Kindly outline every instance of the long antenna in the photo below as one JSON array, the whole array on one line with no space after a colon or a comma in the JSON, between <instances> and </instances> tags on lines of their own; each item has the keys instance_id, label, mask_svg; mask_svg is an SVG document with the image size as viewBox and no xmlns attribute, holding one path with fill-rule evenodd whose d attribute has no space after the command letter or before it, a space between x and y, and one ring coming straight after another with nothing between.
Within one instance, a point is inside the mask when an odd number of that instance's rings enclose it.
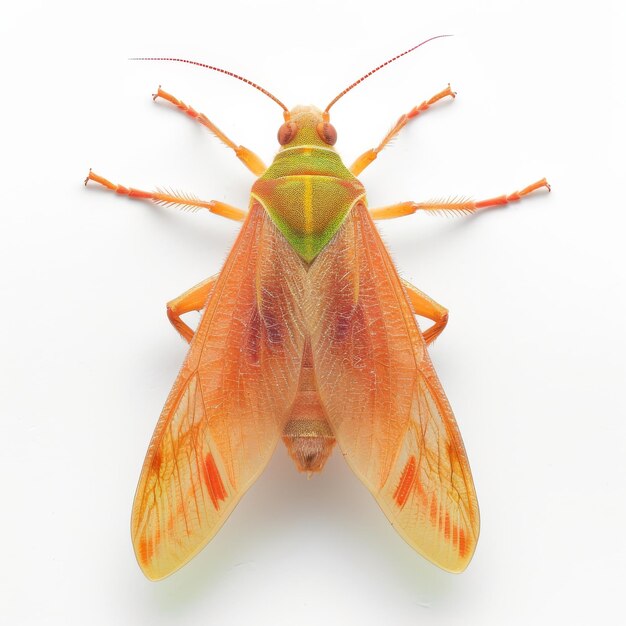
<instances>
[{"instance_id":1,"label":"long antenna","mask_svg":"<svg viewBox=\"0 0 626 626\"><path fill-rule=\"evenodd\" d=\"M449 37L453 35L439 35L430 38L388 60L363 76L349 86L336 96L325 109L325 113L328 114L329 109L342 97L348 92L360 83L373 74L391 63L415 50L425 44L438 38Z\"/></svg>"},{"instance_id":2,"label":"long antenna","mask_svg":"<svg viewBox=\"0 0 626 626\"><path fill-rule=\"evenodd\" d=\"M172 61L190 64L202 67L225 74L240 80L262 92L278 104L284 111L288 113L287 107L271 93L257 84L246 78L229 71L199 62L184 59L174 58L144 57L137 58L132 58L128 60L157 61Z\"/></svg>"}]
</instances>

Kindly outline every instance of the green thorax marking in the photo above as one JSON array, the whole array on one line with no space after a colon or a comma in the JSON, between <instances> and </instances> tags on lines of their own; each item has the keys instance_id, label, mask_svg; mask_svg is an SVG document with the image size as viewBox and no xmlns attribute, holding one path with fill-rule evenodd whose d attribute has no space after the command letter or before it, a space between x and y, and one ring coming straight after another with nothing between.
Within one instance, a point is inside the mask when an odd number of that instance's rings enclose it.
<instances>
[{"instance_id":1,"label":"green thorax marking","mask_svg":"<svg viewBox=\"0 0 626 626\"><path fill-rule=\"evenodd\" d=\"M276 225L305 262L312 262L334 235L355 203L364 197L365 191L361 183L350 173L335 150L312 145L284 149L278 153L271 165L252 187L251 197L262 204Z\"/></svg>"}]
</instances>

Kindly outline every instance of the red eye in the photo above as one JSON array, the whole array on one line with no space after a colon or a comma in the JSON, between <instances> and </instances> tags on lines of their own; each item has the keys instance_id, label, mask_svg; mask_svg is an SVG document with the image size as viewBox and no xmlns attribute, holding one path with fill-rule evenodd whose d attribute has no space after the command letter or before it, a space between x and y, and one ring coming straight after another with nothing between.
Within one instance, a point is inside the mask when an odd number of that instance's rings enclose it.
<instances>
[{"instance_id":1,"label":"red eye","mask_svg":"<svg viewBox=\"0 0 626 626\"><path fill-rule=\"evenodd\" d=\"M320 122L317 126L317 132L320 137L326 144L330 145L334 145L337 140L337 132L335 128L330 123L324 122Z\"/></svg>"},{"instance_id":2,"label":"red eye","mask_svg":"<svg viewBox=\"0 0 626 626\"><path fill-rule=\"evenodd\" d=\"M287 122L280 127L278 131L278 140L281 145L285 145L289 143L295 136L297 132L297 125L293 122Z\"/></svg>"}]
</instances>

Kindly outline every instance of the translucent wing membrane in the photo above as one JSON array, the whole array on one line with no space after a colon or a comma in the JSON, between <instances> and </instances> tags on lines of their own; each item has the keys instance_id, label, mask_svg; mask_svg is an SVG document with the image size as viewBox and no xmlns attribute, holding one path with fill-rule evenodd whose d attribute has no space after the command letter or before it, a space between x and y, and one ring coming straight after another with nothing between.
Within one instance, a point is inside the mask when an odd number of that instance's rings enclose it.
<instances>
[{"instance_id":1,"label":"translucent wing membrane","mask_svg":"<svg viewBox=\"0 0 626 626\"><path fill-rule=\"evenodd\" d=\"M309 292L315 294L307 308L318 389L339 445L353 471L371 491L394 526L409 544L424 556L446 570L457 572L465 569L473 553L479 530L478 508L469 466L455 420L433 368L400 280L365 207L357 204L337 235L316 260L309 273Z\"/></svg>"},{"instance_id":2,"label":"translucent wing membrane","mask_svg":"<svg viewBox=\"0 0 626 626\"><path fill-rule=\"evenodd\" d=\"M374 496L399 533L420 553L448 571L462 571L472 557L478 534L478 510L470 471L455 420L435 374L399 278L363 203L355 205L334 237L309 266L303 262L260 205L254 205L212 291L188 355L162 413L148 451L133 507L132 532L136 555L148 578L162 579L188 561L212 538L248 487L262 471L285 427L288 437L307 435L289 432L289 426L312 417L299 411L297 422L289 422L302 371L307 375L306 394L316 407L316 434L323 427L330 448L335 437L348 463Z\"/></svg>"},{"instance_id":3,"label":"translucent wing membrane","mask_svg":"<svg viewBox=\"0 0 626 626\"><path fill-rule=\"evenodd\" d=\"M132 537L138 561L149 579L160 579L170 574L192 558L214 535L247 489L265 467L280 435L281 421L295 394L305 341L301 303L303 299L304 269L297 256L260 207L255 205L251 211L210 297L185 362L166 403L149 447L137 491L132 516Z\"/></svg>"}]
</instances>

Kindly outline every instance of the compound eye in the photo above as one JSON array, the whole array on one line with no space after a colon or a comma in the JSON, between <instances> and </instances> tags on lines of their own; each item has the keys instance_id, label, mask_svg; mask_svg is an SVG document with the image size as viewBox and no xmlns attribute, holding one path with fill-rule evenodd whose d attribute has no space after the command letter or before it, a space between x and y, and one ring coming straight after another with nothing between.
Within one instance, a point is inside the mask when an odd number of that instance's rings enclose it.
<instances>
[{"instance_id":1,"label":"compound eye","mask_svg":"<svg viewBox=\"0 0 626 626\"><path fill-rule=\"evenodd\" d=\"M321 139L327 144L332 146L336 143L337 139L337 132L333 125L327 122L320 122L317 126L317 132Z\"/></svg>"},{"instance_id":2,"label":"compound eye","mask_svg":"<svg viewBox=\"0 0 626 626\"><path fill-rule=\"evenodd\" d=\"M297 132L297 125L293 122L286 122L279 128L277 138L280 145L285 145L289 143L295 136Z\"/></svg>"}]
</instances>

